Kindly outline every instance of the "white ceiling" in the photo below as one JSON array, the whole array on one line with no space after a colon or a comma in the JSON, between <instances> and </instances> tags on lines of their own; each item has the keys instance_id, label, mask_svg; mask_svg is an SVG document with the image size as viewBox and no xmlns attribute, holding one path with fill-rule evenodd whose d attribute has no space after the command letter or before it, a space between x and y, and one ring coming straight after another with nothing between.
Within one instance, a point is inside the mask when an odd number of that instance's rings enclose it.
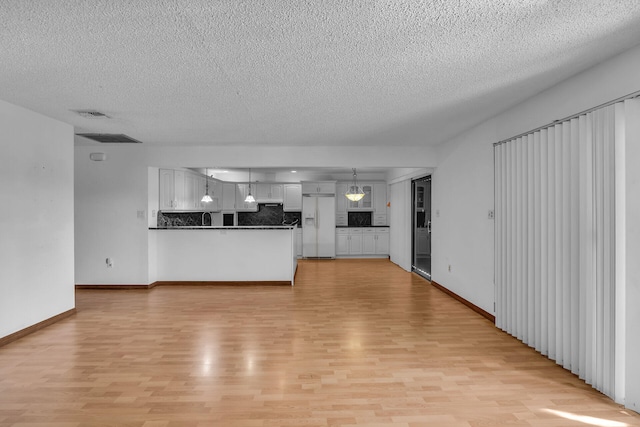
<instances>
[{"instance_id":1,"label":"white ceiling","mask_svg":"<svg viewBox=\"0 0 640 427\"><path fill-rule=\"evenodd\" d=\"M77 132L124 133L149 145L263 145L267 146L348 145L356 146L436 144L556 83L640 42L640 0L402 0L299 1L181 0L1 0L0 9L0 98L74 125ZM71 112L77 109L95 109L107 114L111 119L88 119Z\"/></svg>"}]
</instances>

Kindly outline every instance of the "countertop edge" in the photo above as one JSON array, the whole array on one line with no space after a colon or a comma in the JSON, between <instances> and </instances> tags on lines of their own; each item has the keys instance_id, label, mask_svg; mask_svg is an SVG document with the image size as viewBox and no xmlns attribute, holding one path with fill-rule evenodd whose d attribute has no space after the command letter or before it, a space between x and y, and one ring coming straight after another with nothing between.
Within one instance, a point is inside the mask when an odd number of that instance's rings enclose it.
<instances>
[{"instance_id":1,"label":"countertop edge","mask_svg":"<svg viewBox=\"0 0 640 427\"><path fill-rule=\"evenodd\" d=\"M148 227L149 230L292 230L298 228L295 226L186 226L182 227Z\"/></svg>"}]
</instances>

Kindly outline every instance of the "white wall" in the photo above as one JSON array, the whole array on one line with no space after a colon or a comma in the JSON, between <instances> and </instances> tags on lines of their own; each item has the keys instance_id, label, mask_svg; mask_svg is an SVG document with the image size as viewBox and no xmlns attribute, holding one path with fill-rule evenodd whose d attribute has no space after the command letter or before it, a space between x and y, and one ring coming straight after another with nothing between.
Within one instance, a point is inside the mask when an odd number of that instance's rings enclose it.
<instances>
[{"instance_id":1,"label":"white wall","mask_svg":"<svg viewBox=\"0 0 640 427\"><path fill-rule=\"evenodd\" d=\"M102 147L75 147L75 201L75 246L76 284L148 284L148 246L147 239L148 219L148 170L146 162L146 148L136 145L130 145L125 149ZM91 161L88 156L92 152L103 152L107 154L106 160L101 162ZM105 261L107 257L113 259L113 267L108 267Z\"/></svg>"},{"instance_id":2,"label":"white wall","mask_svg":"<svg viewBox=\"0 0 640 427\"><path fill-rule=\"evenodd\" d=\"M0 127L2 134L0 153L0 190L5 206L0 212L0 227L2 234L0 241L0 337L6 336L67 311L75 307L74 287L73 228L74 217L73 204L73 127L16 106L0 101Z\"/></svg>"},{"instance_id":3,"label":"white wall","mask_svg":"<svg viewBox=\"0 0 640 427\"><path fill-rule=\"evenodd\" d=\"M390 206L389 212L390 222L390 260L407 271L411 271L412 261L412 216L411 179L392 184L388 187L390 192L389 196Z\"/></svg>"}]
</instances>

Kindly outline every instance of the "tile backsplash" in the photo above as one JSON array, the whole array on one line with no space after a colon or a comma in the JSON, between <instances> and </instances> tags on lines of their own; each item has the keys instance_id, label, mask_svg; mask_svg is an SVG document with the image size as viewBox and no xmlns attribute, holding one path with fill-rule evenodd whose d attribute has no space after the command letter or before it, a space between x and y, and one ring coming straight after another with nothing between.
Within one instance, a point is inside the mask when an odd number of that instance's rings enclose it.
<instances>
[{"instance_id":1,"label":"tile backsplash","mask_svg":"<svg viewBox=\"0 0 640 427\"><path fill-rule=\"evenodd\" d=\"M300 228L301 212L284 212L282 204L258 204L258 212L238 212L237 215L238 226L273 225L287 225L296 223Z\"/></svg>"},{"instance_id":2,"label":"tile backsplash","mask_svg":"<svg viewBox=\"0 0 640 427\"><path fill-rule=\"evenodd\" d=\"M285 225L296 224L300 227L301 217L301 212L284 212L282 205L260 204L257 212L237 212L237 224L240 226ZM203 224L203 212L165 212L159 211L157 215L157 227L182 227L207 226L211 225L211 219L214 226L223 226L222 215L220 212L205 215Z\"/></svg>"},{"instance_id":3,"label":"tile backsplash","mask_svg":"<svg viewBox=\"0 0 640 427\"><path fill-rule=\"evenodd\" d=\"M348 227L370 227L372 224L372 212L348 212Z\"/></svg>"}]
</instances>

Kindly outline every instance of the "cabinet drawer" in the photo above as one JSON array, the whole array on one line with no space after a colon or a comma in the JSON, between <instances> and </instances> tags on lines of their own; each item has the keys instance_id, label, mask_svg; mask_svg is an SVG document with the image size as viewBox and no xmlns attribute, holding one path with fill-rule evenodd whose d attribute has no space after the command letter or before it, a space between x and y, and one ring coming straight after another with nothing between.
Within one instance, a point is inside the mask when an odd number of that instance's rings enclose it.
<instances>
[{"instance_id":1,"label":"cabinet drawer","mask_svg":"<svg viewBox=\"0 0 640 427\"><path fill-rule=\"evenodd\" d=\"M348 225L348 216L345 214L337 214L336 217L336 225L339 226L344 226Z\"/></svg>"},{"instance_id":2,"label":"cabinet drawer","mask_svg":"<svg viewBox=\"0 0 640 427\"><path fill-rule=\"evenodd\" d=\"M382 225L386 225L387 221L387 215L385 214L377 214L373 215L373 225L378 225L376 226Z\"/></svg>"}]
</instances>

